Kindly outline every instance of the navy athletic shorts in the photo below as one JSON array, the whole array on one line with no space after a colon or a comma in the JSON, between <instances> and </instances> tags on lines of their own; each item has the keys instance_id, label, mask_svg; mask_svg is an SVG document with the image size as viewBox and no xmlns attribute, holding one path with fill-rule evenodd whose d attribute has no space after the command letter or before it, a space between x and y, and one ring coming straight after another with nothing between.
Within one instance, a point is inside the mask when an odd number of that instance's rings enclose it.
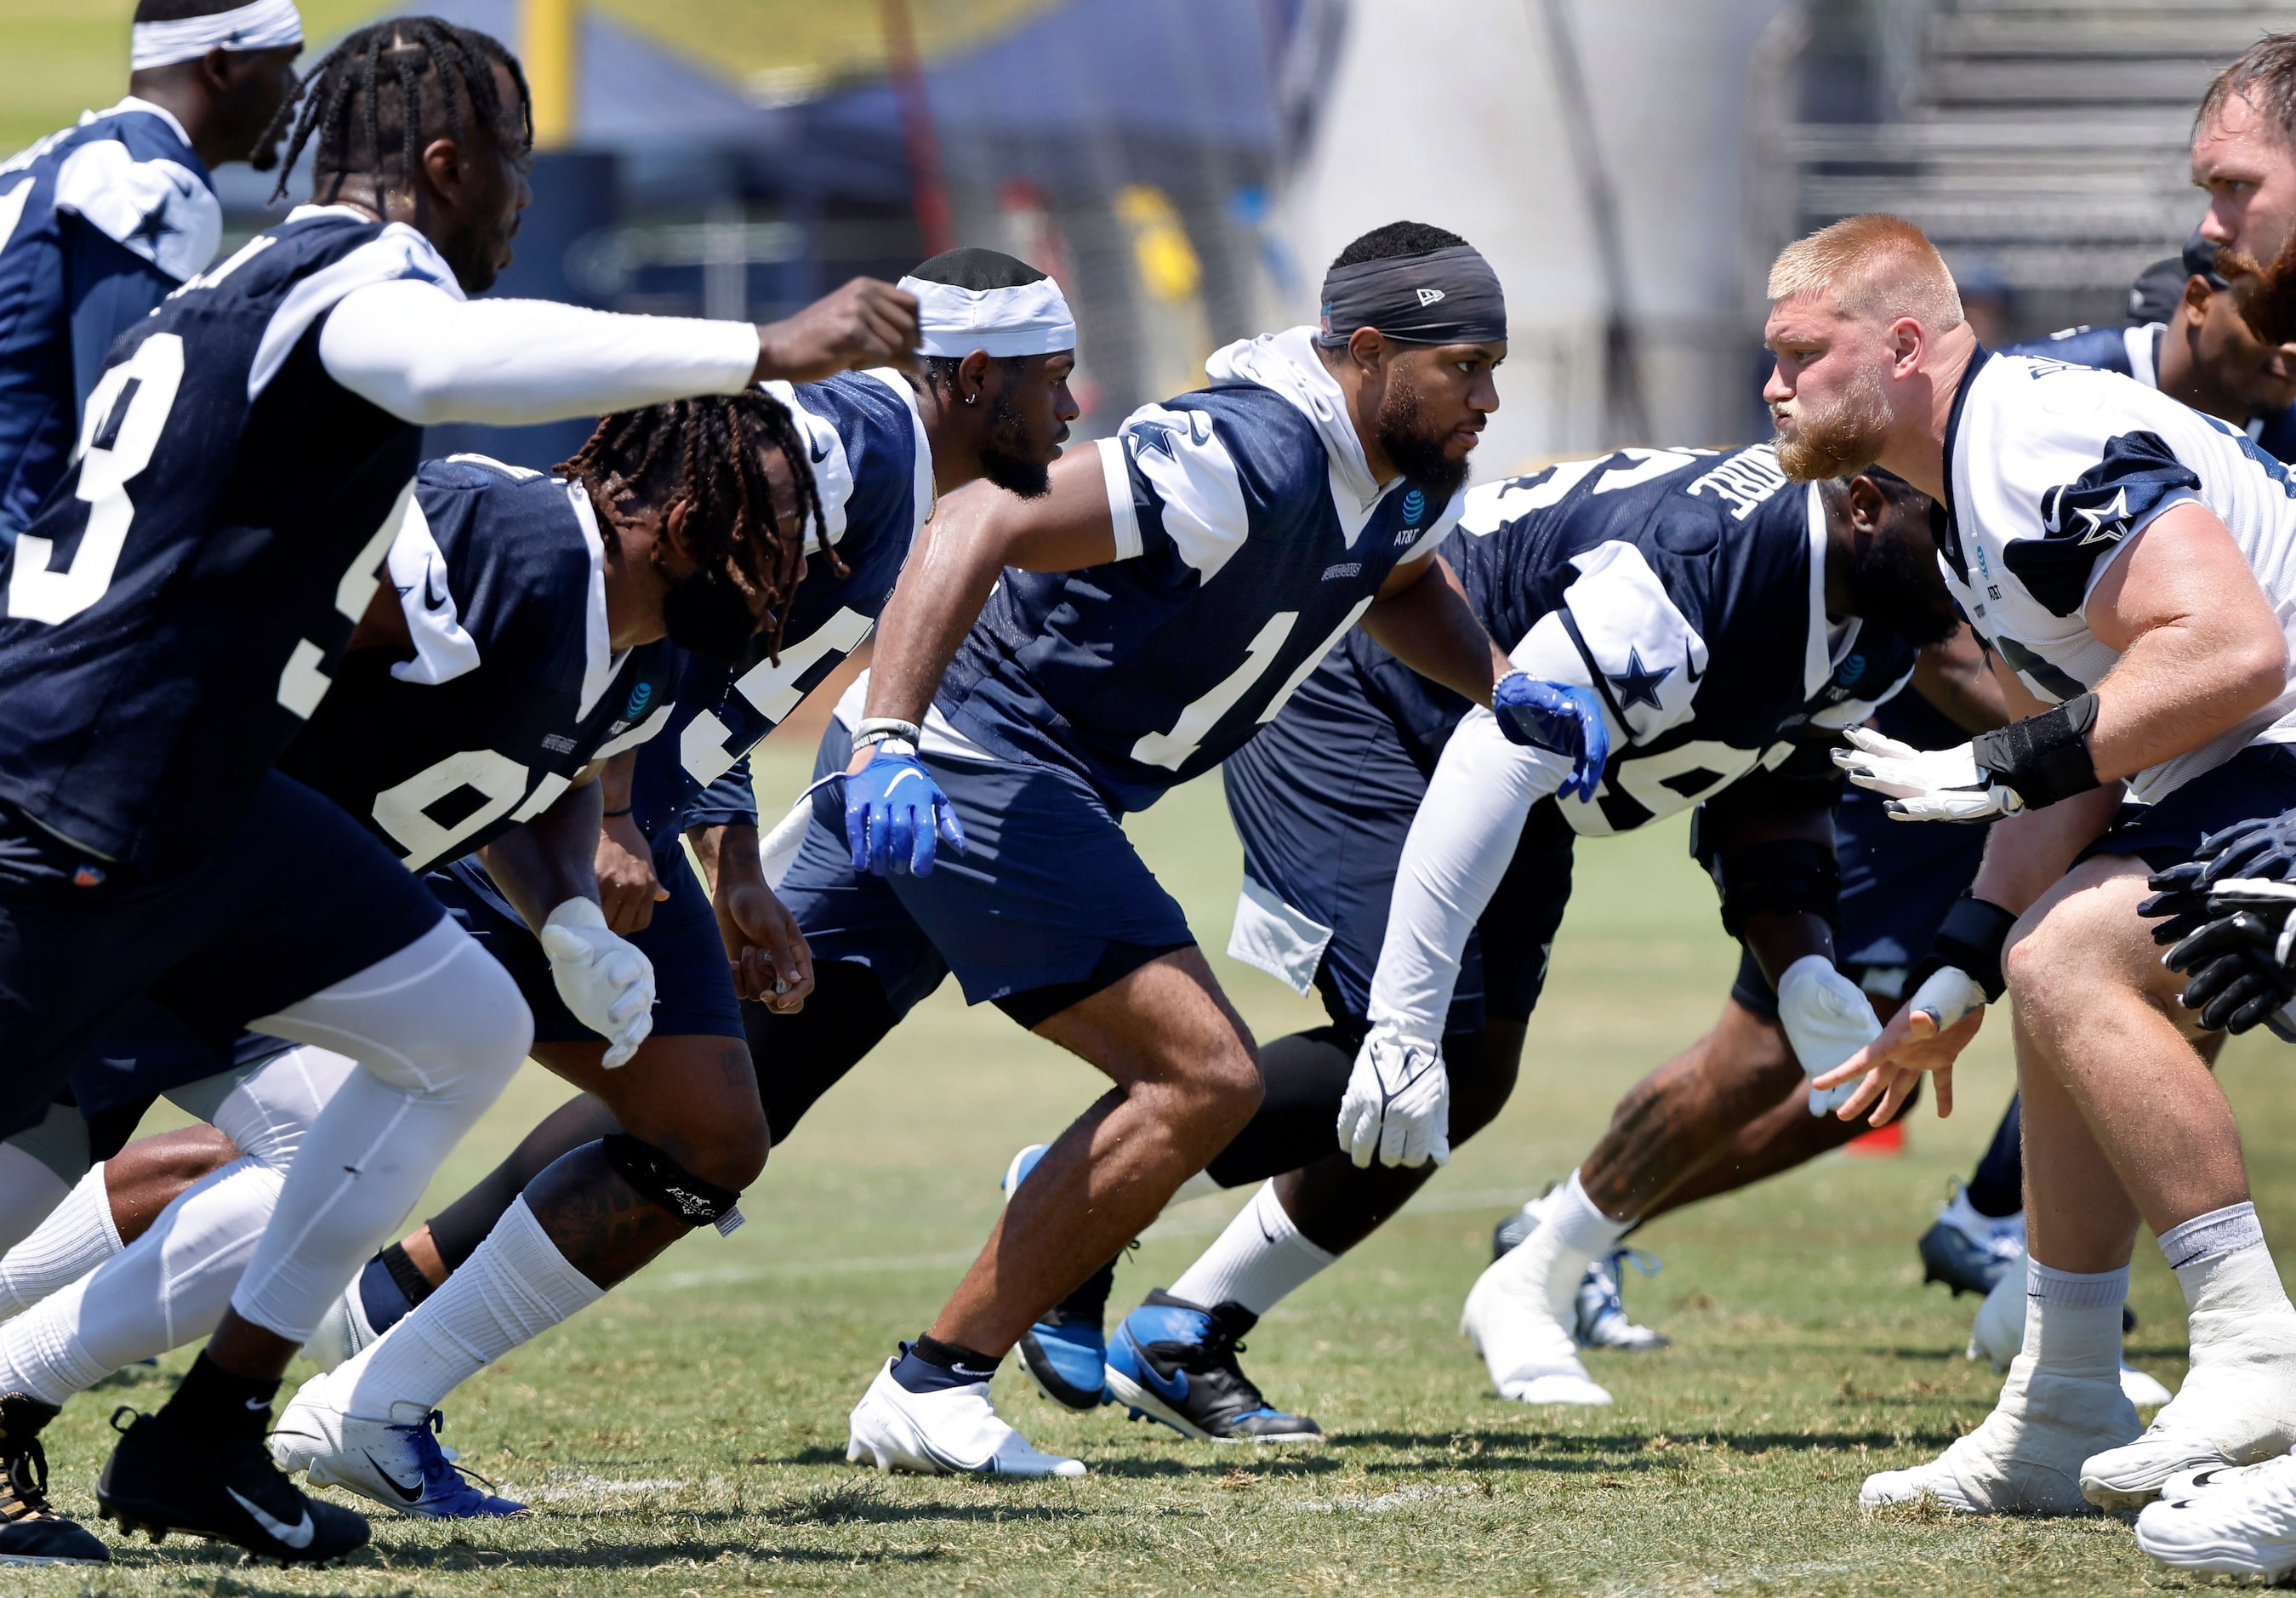
<instances>
[{"instance_id":1,"label":"navy athletic shorts","mask_svg":"<svg viewBox=\"0 0 2296 1598\"><path fill-rule=\"evenodd\" d=\"M1428 782L1385 715L1367 704L1302 696L1295 696L1292 710L1228 758L1222 769L1230 812L1243 844L1245 879L1231 952L1305 993L1313 985L1336 1024L1358 1028L1364 1025L1403 844ZM1519 1019L1530 1015L1543 988L1549 953L1570 894L1573 835L1552 800L1533 807L1504 879L1467 943L1446 1022L1446 1034L1480 1030L1487 1015Z\"/></svg>"},{"instance_id":2,"label":"navy athletic shorts","mask_svg":"<svg viewBox=\"0 0 2296 1598\"><path fill-rule=\"evenodd\" d=\"M814 795L815 820L777 892L803 930L816 962L844 960L875 972L898 1015L905 1012L954 972L969 1003L992 1002L1029 1027L1118 981L1152 958L1194 943L1183 911L1139 857L1113 812L1085 782L1069 773L1031 763L934 755L924 762L955 807L969 844L964 854L944 845L930 876L882 877L853 870L844 840L842 785L831 782ZM832 720L817 755L816 772L840 770L850 760L850 730Z\"/></svg>"},{"instance_id":3,"label":"navy athletic shorts","mask_svg":"<svg viewBox=\"0 0 2296 1598\"><path fill-rule=\"evenodd\" d=\"M1895 821L1887 818L1882 796L1852 787L1834 809L1836 844L1841 874L1841 928L1836 942L1838 965L1866 993L1885 1001L1903 1000L1912 968L1927 956L1938 928L1955 901L1969 890L1981 860L1988 828L1966 824ZM1776 994L1751 952L1743 951L1731 997L1743 1008L1764 1018L1776 1018Z\"/></svg>"},{"instance_id":4,"label":"navy athletic shorts","mask_svg":"<svg viewBox=\"0 0 2296 1598\"><path fill-rule=\"evenodd\" d=\"M652 1035L745 1037L739 1004L712 907L675 833L655 845L655 871L670 897L655 904L649 926L628 938L652 963L656 987ZM545 955L536 935L508 904L476 858L467 858L427 874L424 880L439 902L512 976L533 1013L537 1042L597 1042L600 1036L572 1016L558 995Z\"/></svg>"},{"instance_id":5,"label":"navy athletic shorts","mask_svg":"<svg viewBox=\"0 0 2296 1598\"><path fill-rule=\"evenodd\" d=\"M261 1064L294 1045L265 1034L245 1031L221 1047L201 1038L162 1006L146 999L131 1007L104 1035L94 1052L72 1071L70 1081L74 1103L90 1119L130 1105L143 1105L197 1081Z\"/></svg>"},{"instance_id":6,"label":"navy athletic shorts","mask_svg":"<svg viewBox=\"0 0 2296 1598\"><path fill-rule=\"evenodd\" d=\"M2110 829L2082 852L2082 861L2095 855L2136 856L2157 872L2192 859L2202 837L2248 820L2278 815L2296 806L2296 751L2278 744L2252 744L2217 768L2192 778L2154 804L2123 804Z\"/></svg>"},{"instance_id":7,"label":"navy athletic shorts","mask_svg":"<svg viewBox=\"0 0 2296 1598\"><path fill-rule=\"evenodd\" d=\"M0 1137L37 1124L77 1068L94 1057L136 1000L148 995L225 1062L248 1022L289 1007L398 952L438 924L440 907L379 841L332 801L275 770L263 779L236 828L197 868L155 882L127 868L94 861L15 812L0 808Z\"/></svg>"}]
</instances>

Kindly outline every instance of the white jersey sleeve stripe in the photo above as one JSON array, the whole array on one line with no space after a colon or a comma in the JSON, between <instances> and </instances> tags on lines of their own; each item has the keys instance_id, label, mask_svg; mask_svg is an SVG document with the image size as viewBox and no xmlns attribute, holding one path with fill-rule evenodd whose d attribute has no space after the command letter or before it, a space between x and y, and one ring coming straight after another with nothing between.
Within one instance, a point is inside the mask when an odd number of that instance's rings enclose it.
<instances>
[{"instance_id":1,"label":"white jersey sleeve stripe","mask_svg":"<svg viewBox=\"0 0 2296 1598\"><path fill-rule=\"evenodd\" d=\"M1118 562L1138 558L1144 551L1135 504L1122 437L1114 435L1096 441L1111 519Z\"/></svg>"}]
</instances>

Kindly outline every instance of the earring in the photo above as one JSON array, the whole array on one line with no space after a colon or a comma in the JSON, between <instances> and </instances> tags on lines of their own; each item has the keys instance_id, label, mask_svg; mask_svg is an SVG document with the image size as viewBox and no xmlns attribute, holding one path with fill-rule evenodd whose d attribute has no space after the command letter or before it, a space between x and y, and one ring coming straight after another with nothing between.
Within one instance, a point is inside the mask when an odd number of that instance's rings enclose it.
<instances>
[{"instance_id":1,"label":"earring","mask_svg":"<svg viewBox=\"0 0 2296 1598\"><path fill-rule=\"evenodd\" d=\"M978 396L977 394L968 394L965 398L965 405L971 406L976 403Z\"/></svg>"}]
</instances>

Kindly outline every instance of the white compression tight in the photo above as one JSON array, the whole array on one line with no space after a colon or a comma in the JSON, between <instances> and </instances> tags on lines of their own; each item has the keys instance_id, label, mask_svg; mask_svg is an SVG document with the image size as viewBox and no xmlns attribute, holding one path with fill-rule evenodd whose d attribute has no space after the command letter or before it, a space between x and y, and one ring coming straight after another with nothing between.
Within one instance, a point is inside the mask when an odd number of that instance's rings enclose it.
<instances>
[{"instance_id":1,"label":"white compression tight","mask_svg":"<svg viewBox=\"0 0 2296 1598\"><path fill-rule=\"evenodd\" d=\"M286 1174L323 1108L358 1071L354 1060L308 1046L293 1049L252 1070L201 1083L170 1097L209 1119L240 1145L244 1156L194 1183L167 1207L142 1238L88 1273L62 1287L0 1330L0 1392L22 1392L55 1405L115 1370L207 1335L218 1323L250 1256L275 1212Z\"/></svg>"},{"instance_id":2,"label":"white compression tight","mask_svg":"<svg viewBox=\"0 0 2296 1598\"><path fill-rule=\"evenodd\" d=\"M360 1062L308 1133L280 1192L276 1218L258 1242L230 1302L241 1317L298 1343L307 1340L329 1306L410 1211L444 1158L505 1087L532 1043L531 1015L510 975L455 922L443 918L425 936L356 976L252 1025L259 1031L347 1054Z\"/></svg>"}]
</instances>

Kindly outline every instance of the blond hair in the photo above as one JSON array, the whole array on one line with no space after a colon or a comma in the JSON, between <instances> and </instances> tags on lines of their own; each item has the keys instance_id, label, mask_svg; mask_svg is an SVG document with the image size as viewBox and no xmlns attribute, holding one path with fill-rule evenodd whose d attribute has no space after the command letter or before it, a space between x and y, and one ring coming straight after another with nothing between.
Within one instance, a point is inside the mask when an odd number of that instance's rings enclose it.
<instances>
[{"instance_id":1,"label":"blond hair","mask_svg":"<svg viewBox=\"0 0 2296 1598\"><path fill-rule=\"evenodd\" d=\"M1778 255L1768 276L1767 293L1774 302L1810 295L1829 295L1841 315L1863 320L1892 321L1900 317L1913 317L1931 335L1960 325L1964 317L1957 289L1941 256L1918 227L1892 214L1871 213L1843 218L1795 242Z\"/></svg>"}]
</instances>

